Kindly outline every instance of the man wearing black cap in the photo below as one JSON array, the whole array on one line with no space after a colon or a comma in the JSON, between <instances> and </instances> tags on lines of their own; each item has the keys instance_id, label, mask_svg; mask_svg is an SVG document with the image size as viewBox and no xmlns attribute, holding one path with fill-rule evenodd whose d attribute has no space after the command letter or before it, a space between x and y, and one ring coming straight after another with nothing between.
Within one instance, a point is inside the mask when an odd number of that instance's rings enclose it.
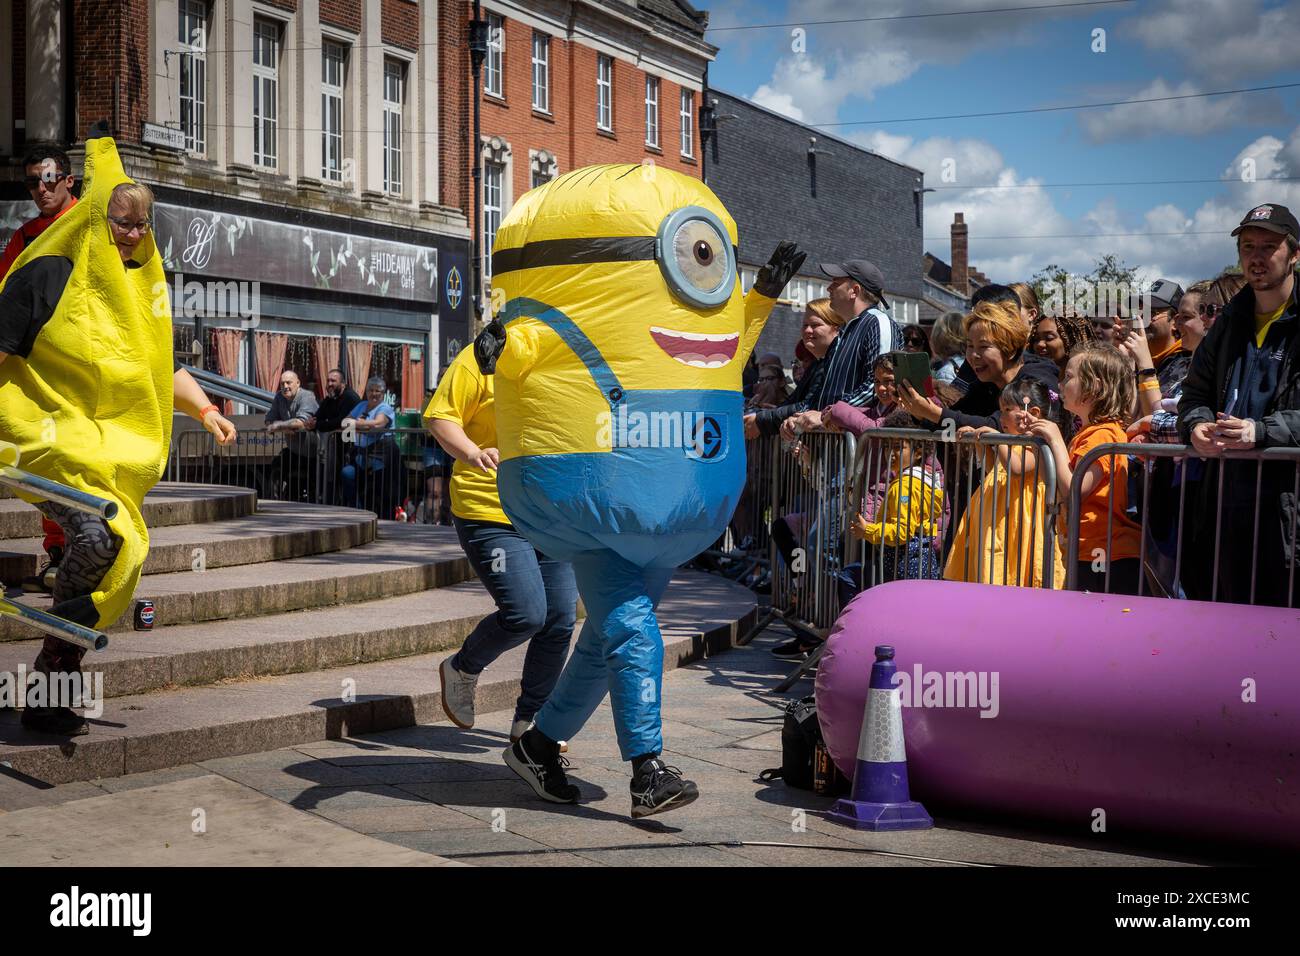
<instances>
[{"instance_id":1,"label":"man wearing black cap","mask_svg":"<svg viewBox=\"0 0 1300 956\"><path fill-rule=\"evenodd\" d=\"M1300 446L1300 286L1295 279L1300 252L1300 226L1290 210L1274 203L1252 208L1233 232L1247 286L1231 300L1194 354L1178 406L1180 435L1203 456L1216 456L1225 451ZM1291 530L1297 504L1293 496L1294 466L1267 464L1259 475L1253 462L1225 462L1218 599L1249 604L1253 585L1255 603L1282 605L1288 604L1288 581L1297 553ZM1196 540L1214 549L1216 483L1203 480ZM1261 481L1258 502L1258 542L1254 539L1257 477Z\"/></svg>"},{"instance_id":2,"label":"man wearing black cap","mask_svg":"<svg viewBox=\"0 0 1300 956\"><path fill-rule=\"evenodd\" d=\"M795 428L804 430L821 426L820 410L840 401L862 408L875 400L873 368L880 355L902 347L900 329L886 311L889 307L884 295L884 276L870 261L855 259L838 264L821 263L820 270L832 280L828 288L831 308L847 322L838 338L834 353L830 357L819 395L808 397L809 409L786 420L782 427L783 435Z\"/></svg>"}]
</instances>

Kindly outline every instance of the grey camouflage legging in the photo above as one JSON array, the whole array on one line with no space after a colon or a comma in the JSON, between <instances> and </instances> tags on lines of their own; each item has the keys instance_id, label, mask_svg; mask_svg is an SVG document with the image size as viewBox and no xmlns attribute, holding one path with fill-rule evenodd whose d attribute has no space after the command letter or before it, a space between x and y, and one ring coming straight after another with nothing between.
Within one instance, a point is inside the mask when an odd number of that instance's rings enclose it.
<instances>
[{"instance_id":1,"label":"grey camouflage legging","mask_svg":"<svg viewBox=\"0 0 1300 956\"><path fill-rule=\"evenodd\" d=\"M64 554L55 578L53 613L60 613L60 605L92 594L116 559L122 545L122 539L113 533L102 518L48 500L36 506L46 517L60 525L66 537ZM47 673L60 673L78 670L85 650L53 636L46 636L42 650L35 662L35 670ZM88 623L83 619L77 623Z\"/></svg>"}]
</instances>

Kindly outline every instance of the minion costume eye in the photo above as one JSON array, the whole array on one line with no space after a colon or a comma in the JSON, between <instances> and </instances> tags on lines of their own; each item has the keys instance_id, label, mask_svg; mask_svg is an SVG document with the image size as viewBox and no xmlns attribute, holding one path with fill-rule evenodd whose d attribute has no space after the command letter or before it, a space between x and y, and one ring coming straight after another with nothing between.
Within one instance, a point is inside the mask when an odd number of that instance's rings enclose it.
<instances>
[{"instance_id":1,"label":"minion costume eye","mask_svg":"<svg viewBox=\"0 0 1300 956\"><path fill-rule=\"evenodd\" d=\"M675 296L692 306L714 308L727 302L734 288L736 277L735 251L728 240L726 228L716 214L700 206L688 206L672 211L662 222L656 235L655 256L666 281Z\"/></svg>"}]
</instances>

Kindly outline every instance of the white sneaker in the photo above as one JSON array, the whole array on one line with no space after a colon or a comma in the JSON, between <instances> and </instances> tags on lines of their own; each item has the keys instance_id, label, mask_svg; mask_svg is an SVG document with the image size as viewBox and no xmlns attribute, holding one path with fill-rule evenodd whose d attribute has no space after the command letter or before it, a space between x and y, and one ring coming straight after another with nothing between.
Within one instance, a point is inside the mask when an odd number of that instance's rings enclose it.
<instances>
[{"instance_id":1,"label":"white sneaker","mask_svg":"<svg viewBox=\"0 0 1300 956\"><path fill-rule=\"evenodd\" d=\"M460 672L451 665L451 658L447 658L440 666L441 696L443 709L449 719L457 726L464 729L472 728L475 720L475 693L479 675L469 675Z\"/></svg>"}]
</instances>

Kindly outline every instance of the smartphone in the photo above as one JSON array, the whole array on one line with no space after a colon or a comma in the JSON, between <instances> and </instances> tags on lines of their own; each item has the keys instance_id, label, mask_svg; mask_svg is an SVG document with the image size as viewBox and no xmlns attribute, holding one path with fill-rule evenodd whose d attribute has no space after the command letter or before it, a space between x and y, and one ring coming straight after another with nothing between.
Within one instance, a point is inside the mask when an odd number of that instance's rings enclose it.
<instances>
[{"instance_id":1,"label":"smartphone","mask_svg":"<svg viewBox=\"0 0 1300 956\"><path fill-rule=\"evenodd\" d=\"M894 368L896 382L907 382L918 394L930 397L934 397L934 389L929 359L924 353L918 352L894 351L886 354L886 358L890 361Z\"/></svg>"}]
</instances>

